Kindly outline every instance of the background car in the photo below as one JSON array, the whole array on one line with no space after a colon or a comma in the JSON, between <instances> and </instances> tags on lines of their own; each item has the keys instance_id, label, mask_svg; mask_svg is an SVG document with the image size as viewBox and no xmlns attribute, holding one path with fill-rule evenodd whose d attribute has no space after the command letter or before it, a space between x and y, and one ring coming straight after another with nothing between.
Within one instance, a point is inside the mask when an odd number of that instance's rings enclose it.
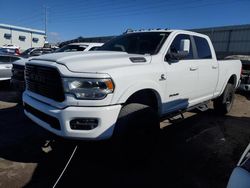
<instances>
[{"instance_id":1,"label":"background car","mask_svg":"<svg viewBox=\"0 0 250 188\"><path fill-rule=\"evenodd\" d=\"M37 56L50 53L54 52L55 51L51 48L30 48L24 51L24 52L19 55L24 58L28 58L33 56Z\"/></svg>"},{"instance_id":2,"label":"background car","mask_svg":"<svg viewBox=\"0 0 250 188\"><path fill-rule=\"evenodd\" d=\"M250 91L250 56L244 55L231 55L233 56L229 56L224 59L236 59L241 60L242 64L242 70L241 79L241 83L239 89L243 91Z\"/></svg>"},{"instance_id":3,"label":"background car","mask_svg":"<svg viewBox=\"0 0 250 188\"><path fill-rule=\"evenodd\" d=\"M250 143L248 146L241 157L238 163L236 168L233 171L231 175L228 183L227 188L249 188L250 186Z\"/></svg>"},{"instance_id":4,"label":"background car","mask_svg":"<svg viewBox=\"0 0 250 188\"><path fill-rule=\"evenodd\" d=\"M5 54L1 54L0 57L0 81L4 80L8 80L11 78L12 72L11 74L12 64L13 62L18 60L22 59L21 57L12 55Z\"/></svg>"},{"instance_id":5,"label":"background car","mask_svg":"<svg viewBox=\"0 0 250 188\"><path fill-rule=\"evenodd\" d=\"M4 46L0 48L0 52L1 54L5 54L16 55L16 56L20 55L20 51L19 47L12 45L4 45Z\"/></svg>"},{"instance_id":6,"label":"background car","mask_svg":"<svg viewBox=\"0 0 250 188\"><path fill-rule=\"evenodd\" d=\"M60 48L55 51L56 53L59 52L67 52L84 51L94 51L101 47L104 44L102 43L73 43L66 45Z\"/></svg>"}]
</instances>

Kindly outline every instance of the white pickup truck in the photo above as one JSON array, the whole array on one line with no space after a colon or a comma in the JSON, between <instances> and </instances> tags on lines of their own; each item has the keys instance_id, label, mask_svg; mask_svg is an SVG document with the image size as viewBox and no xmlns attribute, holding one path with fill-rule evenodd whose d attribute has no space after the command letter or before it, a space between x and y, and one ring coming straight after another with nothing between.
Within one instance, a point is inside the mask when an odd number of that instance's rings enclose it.
<instances>
[{"instance_id":1,"label":"white pickup truck","mask_svg":"<svg viewBox=\"0 0 250 188\"><path fill-rule=\"evenodd\" d=\"M159 119L166 117L204 105L209 101L213 100L215 110L223 114L229 112L233 104L234 92L239 83L241 68L241 61L234 60L217 61L215 52L209 37L197 33L180 30L146 30L140 31L128 32L108 42L97 51L82 53L61 53L44 55L33 59L26 63L25 73L27 88L23 95L24 112L32 120L54 134L67 138L89 140L101 140L119 136L152 133L159 129Z\"/></svg>"}]
</instances>

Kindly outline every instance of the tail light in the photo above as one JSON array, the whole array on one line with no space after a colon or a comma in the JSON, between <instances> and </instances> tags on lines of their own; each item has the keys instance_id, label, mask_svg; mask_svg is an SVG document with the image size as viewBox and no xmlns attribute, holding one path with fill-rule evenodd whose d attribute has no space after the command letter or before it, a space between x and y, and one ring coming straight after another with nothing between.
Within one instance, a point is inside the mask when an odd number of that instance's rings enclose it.
<instances>
[{"instance_id":1,"label":"tail light","mask_svg":"<svg viewBox=\"0 0 250 188\"><path fill-rule=\"evenodd\" d=\"M15 53L16 55L20 55L20 51L17 47L17 49L15 49Z\"/></svg>"}]
</instances>

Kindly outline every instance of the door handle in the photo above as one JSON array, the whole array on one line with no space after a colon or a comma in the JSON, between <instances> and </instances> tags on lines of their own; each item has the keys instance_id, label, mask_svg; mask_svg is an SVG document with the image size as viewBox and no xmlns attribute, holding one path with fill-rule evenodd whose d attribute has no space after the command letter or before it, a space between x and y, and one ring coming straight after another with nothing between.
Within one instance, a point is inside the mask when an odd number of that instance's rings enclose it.
<instances>
[{"instance_id":1,"label":"door handle","mask_svg":"<svg viewBox=\"0 0 250 188\"><path fill-rule=\"evenodd\" d=\"M217 69L218 67L218 65L212 65L212 69Z\"/></svg>"},{"instance_id":2,"label":"door handle","mask_svg":"<svg viewBox=\"0 0 250 188\"><path fill-rule=\"evenodd\" d=\"M198 70L198 66L191 66L190 69L190 71L194 71Z\"/></svg>"},{"instance_id":3,"label":"door handle","mask_svg":"<svg viewBox=\"0 0 250 188\"><path fill-rule=\"evenodd\" d=\"M5 66L5 68L10 69L12 67L10 66Z\"/></svg>"}]
</instances>

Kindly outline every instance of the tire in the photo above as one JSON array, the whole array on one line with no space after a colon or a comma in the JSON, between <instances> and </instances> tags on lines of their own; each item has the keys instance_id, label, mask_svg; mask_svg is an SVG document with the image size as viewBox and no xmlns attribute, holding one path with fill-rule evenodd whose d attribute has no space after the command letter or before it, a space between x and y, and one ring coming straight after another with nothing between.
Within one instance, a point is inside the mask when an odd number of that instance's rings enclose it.
<instances>
[{"instance_id":1,"label":"tire","mask_svg":"<svg viewBox=\"0 0 250 188\"><path fill-rule=\"evenodd\" d=\"M234 100L235 96L235 89L233 84L229 83L226 86L224 91L221 96L214 100L213 104L214 106L214 110L218 113L223 115L229 113L233 105Z\"/></svg>"},{"instance_id":2,"label":"tire","mask_svg":"<svg viewBox=\"0 0 250 188\"><path fill-rule=\"evenodd\" d=\"M114 149L118 152L124 157L130 160L134 160L139 161L137 160L147 159L150 155L157 140L160 128L159 122L159 118L157 112L152 108L146 105L134 103L126 105L122 108L117 121L114 131L113 136L113 140L115 148Z\"/></svg>"}]
</instances>

